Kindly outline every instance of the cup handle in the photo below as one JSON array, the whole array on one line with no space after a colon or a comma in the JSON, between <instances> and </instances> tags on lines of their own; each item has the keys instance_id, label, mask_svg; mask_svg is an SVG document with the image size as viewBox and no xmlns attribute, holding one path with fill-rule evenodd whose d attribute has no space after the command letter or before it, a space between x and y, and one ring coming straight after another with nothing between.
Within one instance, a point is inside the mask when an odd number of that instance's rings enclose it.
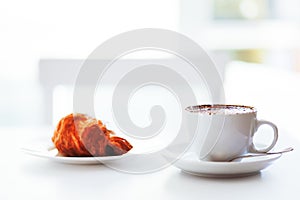
<instances>
[{"instance_id":1,"label":"cup handle","mask_svg":"<svg viewBox=\"0 0 300 200\"><path fill-rule=\"evenodd\" d=\"M254 135L257 131L260 126L265 124L271 126L273 130L273 140L271 144L267 147L262 149L258 149L254 147L256 146L252 143L251 148L250 150L253 152L258 153L265 153L271 150L275 145L278 139L278 129L276 125L271 122L264 120L258 120L256 121L256 125L253 135L254 137Z\"/></svg>"}]
</instances>

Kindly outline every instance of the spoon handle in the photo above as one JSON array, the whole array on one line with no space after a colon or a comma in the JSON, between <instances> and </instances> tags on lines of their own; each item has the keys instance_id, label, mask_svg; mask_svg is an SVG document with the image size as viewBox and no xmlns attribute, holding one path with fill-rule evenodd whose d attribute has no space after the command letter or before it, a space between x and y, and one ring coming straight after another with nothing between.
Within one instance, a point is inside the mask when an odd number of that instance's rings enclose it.
<instances>
[{"instance_id":1,"label":"spoon handle","mask_svg":"<svg viewBox=\"0 0 300 200\"><path fill-rule=\"evenodd\" d=\"M235 157L235 158L229 160L229 162L234 161L234 160L243 158L256 157L268 155L280 154L289 152L295 150L291 147L289 147L287 148L277 152L268 152L264 153L252 154L247 154Z\"/></svg>"}]
</instances>

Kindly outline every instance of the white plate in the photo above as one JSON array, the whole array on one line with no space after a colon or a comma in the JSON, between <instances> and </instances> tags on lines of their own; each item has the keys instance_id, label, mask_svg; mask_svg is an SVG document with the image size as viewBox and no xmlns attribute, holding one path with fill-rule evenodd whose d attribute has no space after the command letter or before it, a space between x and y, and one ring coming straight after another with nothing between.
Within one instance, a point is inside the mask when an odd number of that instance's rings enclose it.
<instances>
[{"instance_id":1,"label":"white plate","mask_svg":"<svg viewBox=\"0 0 300 200\"><path fill-rule=\"evenodd\" d=\"M53 144L41 143L33 143L35 144L30 144L25 146L20 149L25 153L35 156L52 160L56 162L58 162L68 164L76 164L85 165L98 164L102 164L106 162L107 161L112 161L120 159L125 157L127 155L126 154L119 156L114 156L94 157L66 157L58 155L58 151L54 146L53 148Z\"/></svg>"},{"instance_id":2,"label":"white plate","mask_svg":"<svg viewBox=\"0 0 300 200\"><path fill-rule=\"evenodd\" d=\"M184 172L195 175L207 177L238 177L252 175L259 173L259 172L272 164L273 162L281 157L281 154L273 155L269 155L249 158L245 158L239 161L231 162L217 162L203 161L198 159L196 153L188 153L180 159L173 164Z\"/></svg>"}]
</instances>

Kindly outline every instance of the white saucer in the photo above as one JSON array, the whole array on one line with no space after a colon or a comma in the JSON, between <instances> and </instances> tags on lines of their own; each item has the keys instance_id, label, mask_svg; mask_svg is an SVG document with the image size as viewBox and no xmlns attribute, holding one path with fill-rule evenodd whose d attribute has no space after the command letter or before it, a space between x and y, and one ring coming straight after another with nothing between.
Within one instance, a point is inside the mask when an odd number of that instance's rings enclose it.
<instances>
[{"instance_id":1,"label":"white saucer","mask_svg":"<svg viewBox=\"0 0 300 200\"><path fill-rule=\"evenodd\" d=\"M108 161L118 160L125 157L127 155L126 154L119 156L114 156L94 157L66 157L58 155L58 151L54 146L53 148L53 144L41 143L32 143L34 144L29 144L24 147L21 148L21 151L30 155L32 155L38 157L49 159L53 161L68 164L86 165L97 164L102 164Z\"/></svg>"},{"instance_id":2,"label":"white saucer","mask_svg":"<svg viewBox=\"0 0 300 200\"><path fill-rule=\"evenodd\" d=\"M199 160L196 154L190 152L185 155L180 159L174 163L175 166L183 171L183 172L199 176L210 177L237 177L253 175L258 173L272 164L273 162L281 157L281 154L273 155L269 155L249 158L245 158L239 161L229 162L215 162Z\"/></svg>"}]
</instances>

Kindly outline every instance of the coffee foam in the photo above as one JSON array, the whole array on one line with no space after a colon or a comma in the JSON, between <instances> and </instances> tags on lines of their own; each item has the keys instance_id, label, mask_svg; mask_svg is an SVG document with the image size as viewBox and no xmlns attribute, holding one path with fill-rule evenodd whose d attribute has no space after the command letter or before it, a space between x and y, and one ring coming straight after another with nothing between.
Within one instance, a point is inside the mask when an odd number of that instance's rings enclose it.
<instances>
[{"instance_id":1,"label":"coffee foam","mask_svg":"<svg viewBox=\"0 0 300 200\"><path fill-rule=\"evenodd\" d=\"M203 114L214 115L230 115L241 114L252 113L256 111L254 107L239 105L230 105L217 104L213 105L199 105L187 107L186 110L190 112Z\"/></svg>"}]
</instances>

